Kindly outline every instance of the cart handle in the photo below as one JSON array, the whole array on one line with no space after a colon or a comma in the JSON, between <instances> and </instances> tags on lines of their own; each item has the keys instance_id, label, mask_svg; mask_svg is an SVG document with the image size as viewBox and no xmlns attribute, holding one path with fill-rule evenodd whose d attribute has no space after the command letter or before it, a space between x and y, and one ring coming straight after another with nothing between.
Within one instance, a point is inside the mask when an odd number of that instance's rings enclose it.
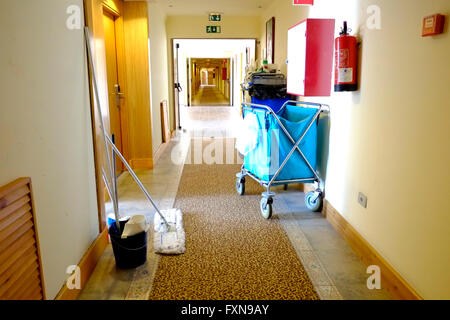
<instances>
[{"instance_id":1,"label":"cart handle","mask_svg":"<svg viewBox=\"0 0 450 320\"><path fill-rule=\"evenodd\" d=\"M324 112L329 113L330 109L329 105L310 102L304 102L291 100L287 100L283 105L278 112L279 113L289 104L293 104L297 106L301 105L306 108L310 108L320 110L320 112ZM250 109L252 110L255 109L271 113L276 116L276 114L272 109L265 105L250 103L243 102L242 104L243 108Z\"/></svg>"},{"instance_id":2,"label":"cart handle","mask_svg":"<svg viewBox=\"0 0 450 320\"><path fill-rule=\"evenodd\" d=\"M271 112L269 113L274 113L272 109L265 105L249 103L242 103L242 107L243 106L250 109L258 109L264 111Z\"/></svg>"},{"instance_id":3,"label":"cart handle","mask_svg":"<svg viewBox=\"0 0 450 320\"><path fill-rule=\"evenodd\" d=\"M330 112L330 108L329 105L311 102L298 101L294 100L287 100L280 109L279 112L282 110L288 105L292 104L297 106L300 105L304 105L305 108L310 108L319 109L323 112Z\"/></svg>"}]
</instances>

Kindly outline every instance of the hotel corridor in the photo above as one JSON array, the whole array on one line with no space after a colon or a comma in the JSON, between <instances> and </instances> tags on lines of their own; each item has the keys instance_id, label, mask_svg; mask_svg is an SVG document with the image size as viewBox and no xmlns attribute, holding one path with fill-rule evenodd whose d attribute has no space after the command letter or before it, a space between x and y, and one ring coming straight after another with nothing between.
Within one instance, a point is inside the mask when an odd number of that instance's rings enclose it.
<instances>
[{"instance_id":1,"label":"hotel corridor","mask_svg":"<svg viewBox=\"0 0 450 320\"><path fill-rule=\"evenodd\" d=\"M301 300L450 300L450 89L450 0L0 0L0 37L3 41L0 67L0 300L78 300L80 307L87 300L142 300L143 314L151 318L162 311L168 319L289 318L280 314L349 314L349 304ZM104 302L96 311L139 313L126 303ZM34 309L3 301L14 312ZM257 303L266 314L249 313ZM58 303L43 303L51 314Z\"/></svg>"}]
</instances>

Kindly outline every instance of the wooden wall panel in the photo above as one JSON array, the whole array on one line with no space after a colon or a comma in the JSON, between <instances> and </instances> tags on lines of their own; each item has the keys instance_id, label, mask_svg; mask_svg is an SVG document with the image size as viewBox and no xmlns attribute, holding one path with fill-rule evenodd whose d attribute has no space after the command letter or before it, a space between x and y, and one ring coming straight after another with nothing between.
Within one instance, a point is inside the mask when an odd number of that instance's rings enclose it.
<instances>
[{"instance_id":1,"label":"wooden wall panel","mask_svg":"<svg viewBox=\"0 0 450 320\"><path fill-rule=\"evenodd\" d=\"M130 160L134 167L141 168L152 168L152 145L151 122L150 95L149 46L148 27L148 11L146 2L133 1L124 3L124 37L125 55L128 91L127 95L129 115L130 131Z\"/></svg>"},{"instance_id":2,"label":"wooden wall panel","mask_svg":"<svg viewBox=\"0 0 450 320\"><path fill-rule=\"evenodd\" d=\"M31 183L30 178L21 178L0 188L0 300L38 300L45 299L45 292L41 260L40 256L39 245L33 202Z\"/></svg>"}]
</instances>

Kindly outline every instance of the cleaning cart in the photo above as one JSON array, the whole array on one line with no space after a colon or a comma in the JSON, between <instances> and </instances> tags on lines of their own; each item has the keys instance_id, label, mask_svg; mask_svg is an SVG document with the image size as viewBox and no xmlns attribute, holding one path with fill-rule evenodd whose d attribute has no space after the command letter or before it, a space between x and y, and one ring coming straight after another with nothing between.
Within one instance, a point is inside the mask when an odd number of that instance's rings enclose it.
<instances>
[{"instance_id":1,"label":"cleaning cart","mask_svg":"<svg viewBox=\"0 0 450 320\"><path fill-rule=\"evenodd\" d=\"M290 100L291 96L287 94L286 79L285 75L280 73L255 72L247 75L245 81L241 86L244 98L248 94L251 98L251 103L256 104L260 104L268 106L277 113L280 108L286 101Z\"/></svg>"},{"instance_id":2,"label":"cleaning cart","mask_svg":"<svg viewBox=\"0 0 450 320\"><path fill-rule=\"evenodd\" d=\"M268 105L249 103L242 103L242 113L244 118L252 112L256 117L257 125L259 129L257 143L253 150L247 153L244 158L244 163L240 171L237 175L236 186L237 193L244 196L246 176L250 177L268 190L262 194L260 205L261 212L264 218L269 219L272 215L272 206L275 193L271 191L271 187L281 185L287 186L292 183L315 183L316 187L315 191L310 192L305 195L306 206L313 211L319 211L322 205L324 190L324 184L316 169L317 157L317 140L318 122L320 114L329 112L329 106L317 103L293 101L285 102L276 114Z\"/></svg>"}]
</instances>

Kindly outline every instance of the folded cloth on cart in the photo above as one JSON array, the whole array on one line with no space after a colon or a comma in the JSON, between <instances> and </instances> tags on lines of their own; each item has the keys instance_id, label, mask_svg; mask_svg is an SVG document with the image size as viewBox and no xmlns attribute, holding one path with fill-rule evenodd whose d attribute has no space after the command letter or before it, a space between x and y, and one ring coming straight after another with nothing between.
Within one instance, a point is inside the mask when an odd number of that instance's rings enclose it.
<instances>
[{"instance_id":1,"label":"folded cloth on cart","mask_svg":"<svg viewBox=\"0 0 450 320\"><path fill-rule=\"evenodd\" d=\"M259 137L259 133L260 129L256 115L251 112L247 113L243 120L239 123L237 133L236 144L236 148L241 154L245 156L257 147Z\"/></svg>"}]
</instances>

